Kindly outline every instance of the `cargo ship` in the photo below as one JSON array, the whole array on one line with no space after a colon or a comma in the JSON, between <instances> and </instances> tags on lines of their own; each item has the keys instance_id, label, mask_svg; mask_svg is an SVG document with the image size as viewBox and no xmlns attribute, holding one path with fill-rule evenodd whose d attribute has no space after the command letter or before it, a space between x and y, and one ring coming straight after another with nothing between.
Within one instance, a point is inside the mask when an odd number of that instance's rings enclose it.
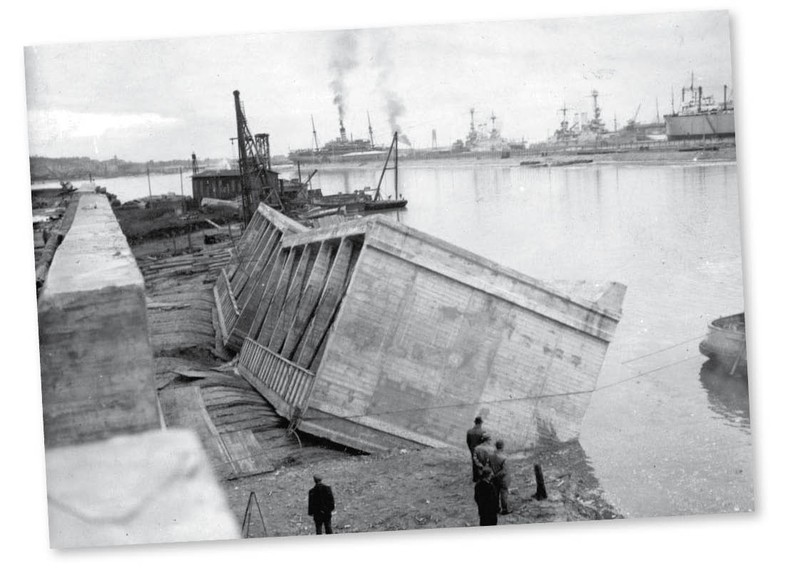
<instances>
[{"instance_id":1,"label":"cargo ship","mask_svg":"<svg viewBox=\"0 0 788 568\"><path fill-rule=\"evenodd\" d=\"M725 84L722 105L717 104L713 96L703 94L703 87L694 85L694 75L690 87L682 87L681 104L679 111L664 116L666 125L666 132L668 141L683 140L716 139L735 138L734 107L732 97L728 97L728 88Z\"/></svg>"},{"instance_id":2,"label":"cargo ship","mask_svg":"<svg viewBox=\"0 0 788 568\"><path fill-rule=\"evenodd\" d=\"M292 150L287 157L294 163L330 163L348 161L369 161L380 160L385 157L386 148L375 145L371 123L368 115L369 131L369 139L353 139L352 134L349 139L342 119L339 120L339 137L326 143L322 147L318 143L317 134L313 118L312 117L313 148Z\"/></svg>"}]
</instances>

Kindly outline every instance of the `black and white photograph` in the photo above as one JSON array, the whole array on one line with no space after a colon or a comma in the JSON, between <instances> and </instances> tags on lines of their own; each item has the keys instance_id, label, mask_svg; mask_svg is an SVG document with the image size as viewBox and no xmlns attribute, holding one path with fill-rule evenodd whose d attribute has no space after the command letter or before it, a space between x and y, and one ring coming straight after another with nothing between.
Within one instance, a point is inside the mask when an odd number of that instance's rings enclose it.
<instances>
[{"instance_id":1,"label":"black and white photograph","mask_svg":"<svg viewBox=\"0 0 788 568\"><path fill-rule=\"evenodd\" d=\"M30 176L27 209L13 210L34 244L20 241L32 332L26 380L40 399L31 443L42 472L37 492L42 536L36 547L74 554L97 547L110 557L145 545L180 545L168 553L211 541L228 552L246 541L264 559L273 540L296 554L312 545L338 557L382 541L393 550L424 534L453 538L517 539L527 548L548 537L556 553L589 527L605 526L591 541L659 526L664 547L682 523L722 522L730 529L717 547L732 546L733 524L757 517L764 503L759 484L760 418L753 392L780 375L753 362L758 349L749 323L756 273L748 268L748 193L768 190L743 181L740 157L755 140L742 99L773 106L775 122L764 129L779 129L781 96L740 82L739 69L748 65L746 45L737 45L737 12L721 6L617 14L609 10L495 17L439 18L341 23L254 27L254 16L233 31L159 33L145 30L115 39L100 35L21 43L19 109L28 144L19 153Z\"/></svg>"}]
</instances>

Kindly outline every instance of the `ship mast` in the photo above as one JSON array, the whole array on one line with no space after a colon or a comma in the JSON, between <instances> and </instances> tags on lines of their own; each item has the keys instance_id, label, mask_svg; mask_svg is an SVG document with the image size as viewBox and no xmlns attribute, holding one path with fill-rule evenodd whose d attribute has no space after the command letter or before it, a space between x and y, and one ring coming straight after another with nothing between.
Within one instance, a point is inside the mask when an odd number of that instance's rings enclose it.
<instances>
[{"instance_id":1,"label":"ship mast","mask_svg":"<svg viewBox=\"0 0 788 568\"><path fill-rule=\"evenodd\" d=\"M315 146L315 150L318 151L319 147L317 135L314 120L313 115L309 115L311 116L312 128L314 142Z\"/></svg>"},{"instance_id":2,"label":"ship mast","mask_svg":"<svg viewBox=\"0 0 788 568\"><path fill-rule=\"evenodd\" d=\"M568 128L568 123L566 119L567 113L569 109L566 105L565 101L564 104L560 109L558 109L562 114L561 130L565 132Z\"/></svg>"},{"instance_id":3,"label":"ship mast","mask_svg":"<svg viewBox=\"0 0 788 568\"><path fill-rule=\"evenodd\" d=\"M374 146L374 141L373 130L371 124L370 116L368 111L367 110L368 123L368 127L370 143L371 146Z\"/></svg>"}]
</instances>

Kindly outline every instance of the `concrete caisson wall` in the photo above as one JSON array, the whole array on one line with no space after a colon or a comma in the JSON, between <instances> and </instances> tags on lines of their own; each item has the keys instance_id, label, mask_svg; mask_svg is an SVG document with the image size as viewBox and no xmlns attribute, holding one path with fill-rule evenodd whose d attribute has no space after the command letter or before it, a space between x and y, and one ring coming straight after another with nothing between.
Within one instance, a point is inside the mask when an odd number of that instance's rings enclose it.
<instances>
[{"instance_id":1,"label":"concrete caisson wall","mask_svg":"<svg viewBox=\"0 0 788 568\"><path fill-rule=\"evenodd\" d=\"M402 225L380 219L365 234L364 247L326 343L301 428L332 437L327 429L338 432L336 439L355 437L370 449L391 443L380 438L392 435L430 446L465 446L465 431L476 415L484 415L487 428L504 436L511 448L533 447L544 434L563 441L576 438L620 314L624 287L618 284L601 285L595 298L575 299L556 289ZM342 422L330 417L347 417Z\"/></svg>"},{"instance_id":2,"label":"concrete caisson wall","mask_svg":"<svg viewBox=\"0 0 788 568\"><path fill-rule=\"evenodd\" d=\"M486 426L503 436L512 449L534 447L543 435L563 441L576 438L606 353L620 317L625 287L619 283L553 285L536 280L379 215L319 229L277 236L278 245L258 257L262 278L248 280L253 289L238 318L253 321L244 331L238 370L286 417L294 421L301 430L367 451L416 446L465 446L464 432L478 414L486 417Z\"/></svg>"}]
</instances>

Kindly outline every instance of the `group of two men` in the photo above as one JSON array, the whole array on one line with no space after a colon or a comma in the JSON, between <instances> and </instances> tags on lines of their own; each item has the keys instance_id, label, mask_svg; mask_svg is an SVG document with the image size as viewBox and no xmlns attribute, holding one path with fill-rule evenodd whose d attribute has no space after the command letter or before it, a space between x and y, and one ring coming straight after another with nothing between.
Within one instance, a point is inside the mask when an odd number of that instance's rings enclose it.
<instances>
[{"instance_id":1,"label":"group of two men","mask_svg":"<svg viewBox=\"0 0 788 568\"><path fill-rule=\"evenodd\" d=\"M503 440L497 440L494 449L491 444L491 436L482 428L483 421L482 417L476 417L474 426L467 433L466 439L468 447L471 453L473 480L476 484L474 494L478 509L481 526L496 525L498 514L506 515L510 513L508 502L509 474L504 451L504 444Z\"/></svg>"}]
</instances>

